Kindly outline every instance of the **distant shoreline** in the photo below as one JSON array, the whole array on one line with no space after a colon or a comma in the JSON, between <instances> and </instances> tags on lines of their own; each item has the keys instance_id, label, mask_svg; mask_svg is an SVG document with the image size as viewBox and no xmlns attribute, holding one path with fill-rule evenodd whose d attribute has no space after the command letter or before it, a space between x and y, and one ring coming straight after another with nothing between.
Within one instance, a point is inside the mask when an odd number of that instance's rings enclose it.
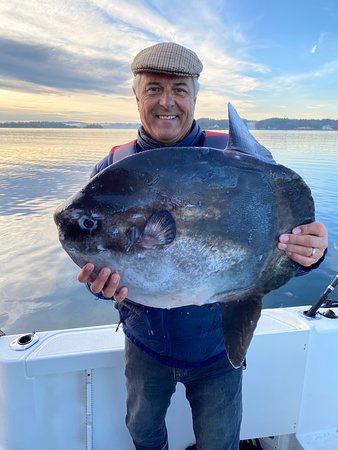
<instances>
[{"instance_id":1,"label":"distant shoreline","mask_svg":"<svg viewBox=\"0 0 338 450\"><path fill-rule=\"evenodd\" d=\"M124 128L128 129L137 129L140 125L136 123L120 123L94 124L82 122L64 122L30 121L9 121L5 122L0 122L0 128L58 128L81 129L120 129Z\"/></svg>"},{"instance_id":2,"label":"distant shoreline","mask_svg":"<svg viewBox=\"0 0 338 450\"><path fill-rule=\"evenodd\" d=\"M276 118L271 118L258 121L244 119L249 129L256 130L297 130L338 131L338 120L330 119L298 119ZM32 121L8 121L6 122L0 122L0 128L59 128L82 129L136 129L141 125L138 123L97 123L75 122ZM197 120L202 129L215 130L228 130L228 120L222 120L202 118Z\"/></svg>"}]
</instances>

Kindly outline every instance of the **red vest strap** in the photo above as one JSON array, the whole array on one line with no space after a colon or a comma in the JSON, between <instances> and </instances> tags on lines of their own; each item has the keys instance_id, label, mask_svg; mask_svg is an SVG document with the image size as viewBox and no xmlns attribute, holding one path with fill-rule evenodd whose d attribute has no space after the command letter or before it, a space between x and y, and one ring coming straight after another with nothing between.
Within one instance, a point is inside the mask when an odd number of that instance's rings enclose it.
<instances>
[{"instance_id":1,"label":"red vest strap","mask_svg":"<svg viewBox=\"0 0 338 450\"><path fill-rule=\"evenodd\" d=\"M206 137L215 136L228 136L228 133L220 132L216 131L207 130L205 131L205 135Z\"/></svg>"},{"instance_id":2,"label":"red vest strap","mask_svg":"<svg viewBox=\"0 0 338 450\"><path fill-rule=\"evenodd\" d=\"M205 134L204 146L208 147L212 147L220 149L224 149L226 146L228 138L228 134L216 131L208 131L210 130L204 132ZM134 154L136 150L135 146L136 140L133 140L125 144L114 146L111 150L111 154L112 164L130 155Z\"/></svg>"},{"instance_id":3,"label":"red vest strap","mask_svg":"<svg viewBox=\"0 0 338 450\"><path fill-rule=\"evenodd\" d=\"M210 147L220 149L225 149L228 141L228 134L226 133L215 131L209 131L209 130L204 132L205 134L204 146L206 147Z\"/></svg>"},{"instance_id":4,"label":"red vest strap","mask_svg":"<svg viewBox=\"0 0 338 450\"><path fill-rule=\"evenodd\" d=\"M114 163L130 155L135 153L135 146L136 140L133 140L129 142L128 143L116 146L114 146L111 150L111 154L113 164Z\"/></svg>"},{"instance_id":5,"label":"red vest strap","mask_svg":"<svg viewBox=\"0 0 338 450\"><path fill-rule=\"evenodd\" d=\"M115 146L111 149L112 154L113 153L123 147L126 147L132 144L133 145L135 144L136 140L133 140L127 143Z\"/></svg>"}]
</instances>

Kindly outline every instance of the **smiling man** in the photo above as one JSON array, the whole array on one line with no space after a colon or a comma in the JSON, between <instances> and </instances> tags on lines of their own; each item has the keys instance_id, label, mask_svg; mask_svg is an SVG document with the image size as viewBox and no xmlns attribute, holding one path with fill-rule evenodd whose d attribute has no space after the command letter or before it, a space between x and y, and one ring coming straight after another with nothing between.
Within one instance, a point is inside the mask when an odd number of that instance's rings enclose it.
<instances>
[{"instance_id":1,"label":"smiling man","mask_svg":"<svg viewBox=\"0 0 338 450\"><path fill-rule=\"evenodd\" d=\"M193 122L196 99L195 86L192 78L171 76L162 74L152 73L145 73L141 75L138 75L134 84L134 91L137 102L141 120L145 132L154 139L165 144L174 144L180 141L189 134Z\"/></svg>"},{"instance_id":2,"label":"smiling man","mask_svg":"<svg viewBox=\"0 0 338 450\"><path fill-rule=\"evenodd\" d=\"M128 288L119 286L120 276L108 267L101 269L97 277L92 277L94 265L88 262L81 270L78 276L80 282L87 283L90 290L101 298L111 298L115 300L126 337L125 352L127 395L127 425L137 450L168 450L168 444L165 416L177 382L183 382L192 411L194 431L198 450L238 450L239 438L242 410L241 402L242 382L242 368L235 369L228 360L224 346L221 309L219 304L162 309L138 305L127 299ZM160 147L204 146L225 149L228 138L226 134L203 132L194 118L195 103L199 85L198 79L203 67L198 57L193 51L174 43L160 43L142 50L135 58L131 66L134 76L133 88L142 124L138 131L137 139L127 144L116 146L93 170L93 175L126 156ZM293 233L282 235L278 247L291 258L304 266L311 266L321 258L327 245L327 234L324 226L317 222L297 227ZM209 275L201 272L201 279Z\"/></svg>"}]
</instances>

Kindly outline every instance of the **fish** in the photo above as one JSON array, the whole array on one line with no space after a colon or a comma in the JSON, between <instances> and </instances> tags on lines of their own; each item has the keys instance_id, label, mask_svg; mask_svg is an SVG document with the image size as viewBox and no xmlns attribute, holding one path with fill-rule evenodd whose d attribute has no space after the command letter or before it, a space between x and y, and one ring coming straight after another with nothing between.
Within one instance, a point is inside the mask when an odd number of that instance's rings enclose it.
<instances>
[{"instance_id":1,"label":"fish","mask_svg":"<svg viewBox=\"0 0 338 450\"><path fill-rule=\"evenodd\" d=\"M234 368L242 365L261 313L263 296L285 284L298 272L299 265L277 248L279 234L290 232L296 226L314 221L314 203L310 189L300 175L275 161L271 153L254 138L233 106L229 103L229 139L225 150L206 147L168 147L149 150L131 155L108 167L94 177L77 193L58 207L54 215L61 245L75 263L80 267L91 261L97 272L103 267L109 267L121 275L121 285L128 286L128 301L157 308L171 308L220 302L221 307L225 348L229 359Z\"/></svg>"}]
</instances>

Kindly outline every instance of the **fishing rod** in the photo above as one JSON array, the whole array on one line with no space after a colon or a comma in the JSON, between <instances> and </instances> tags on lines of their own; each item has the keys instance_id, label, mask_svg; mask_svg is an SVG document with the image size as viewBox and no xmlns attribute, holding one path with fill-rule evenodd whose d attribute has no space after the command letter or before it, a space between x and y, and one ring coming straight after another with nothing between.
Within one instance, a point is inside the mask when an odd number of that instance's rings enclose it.
<instances>
[{"instance_id":1,"label":"fishing rod","mask_svg":"<svg viewBox=\"0 0 338 450\"><path fill-rule=\"evenodd\" d=\"M329 294L335 289L338 284L338 274L337 274L330 283L325 290L320 296L317 301L313 304L309 310L304 312L305 315L312 318L315 317L316 313L323 303L323 302L327 300Z\"/></svg>"}]
</instances>

